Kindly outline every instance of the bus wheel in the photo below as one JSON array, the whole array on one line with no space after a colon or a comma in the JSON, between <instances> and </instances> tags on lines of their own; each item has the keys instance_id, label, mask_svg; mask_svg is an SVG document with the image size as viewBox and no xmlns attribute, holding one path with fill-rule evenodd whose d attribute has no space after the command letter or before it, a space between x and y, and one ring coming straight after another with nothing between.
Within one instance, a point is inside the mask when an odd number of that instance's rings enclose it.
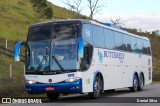
<instances>
[{"instance_id":1,"label":"bus wheel","mask_svg":"<svg viewBox=\"0 0 160 106\"><path fill-rule=\"evenodd\" d=\"M130 91L135 92L137 91L138 87L138 78L135 74L133 82L133 87L130 88Z\"/></svg>"},{"instance_id":2,"label":"bus wheel","mask_svg":"<svg viewBox=\"0 0 160 106\"><path fill-rule=\"evenodd\" d=\"M88 93L88 95L89 97L93 99L100 97L102 90L102 82L100 78L98 77L96 77L94 84L93 88L94 86L93 91L94 92Z\"/></svg>"},{"instance_id":3,"label":"bus wheel","mask_svg":"<svg viewBox=\"0 0 160 106\"><path fill-rule=\"evenodd\" d=\"M59 93L47 93L47 97L51 100L57 100L59 97Z\"/></svg>"},{"instance_id":4,"label":"bus wheel","mask_svg":"<svg viewBox=\"0 0 160 106\"><path fill-rule=\"evenodd\" d=\"M144 86L144 78L142 74L140 76L140 82L138 88L139 91L142 91Z\"/></svg>"}]
</instances>

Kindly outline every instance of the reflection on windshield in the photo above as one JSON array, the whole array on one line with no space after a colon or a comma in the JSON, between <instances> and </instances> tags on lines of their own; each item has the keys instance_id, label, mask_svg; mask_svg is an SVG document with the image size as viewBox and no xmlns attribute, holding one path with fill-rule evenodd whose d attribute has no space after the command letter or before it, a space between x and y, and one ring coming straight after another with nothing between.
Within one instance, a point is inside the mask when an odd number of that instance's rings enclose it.
<instances>
[{"instance_id":1,"label":"reflection on windshield","mask_svg":"<svg viewBox=\"0 0 160 106\"><path fill-rule=\"evenodd\" d=\"M28 40L27 61L27 70L32 71L64 71L75 70L79 69L79 64L77 54L77 42L78 36L80 32L80 24L78 23L54 23L52 27L48 26L34 27L29 30L31 30L29 34Z\"/></svg>"},{"instance_id":2,"label":"reflection on windshield","mask_svg":"<svg viewBox=\"0 0 160 106\"><path fill-rule=\"evenodd\" d=\"M72 38L65 40L52 40L53 43L54 41L54 46L52 48L52 56L54 56L59 62L63 67L66 70L77 69L78 67L77 68L78 63L77 58L77 52L76 39ZM60 70L60 69L55 62L56 61L52 59L51 66L51 70Z\"/></svg>"},{"instance_id":3,"label":"reflection on windshield","mask_svg":"<svg viewBox=\"0 0 160 106\"><path fill-rule=\"evenodd\" d=\"M54 24L53 31L53 35L52 33L53 38L56 38L52 40L52 42L51 47L52 45L51 51L52 49L51 55L55 57L59 62L59 63L63 68L65 70L74 70L79 69L78 61L77 56L77 39L80 32L79 33L80 24L74 23L66 23L62 24L63 23L59 24ZM51 70L60 70L60 67L58 67L58 63L57 65L54 59L52 59L51 62Z\"/></svg>"},{"instance_id":4,"label":"reflection on windshield","mask_svg":"<svg viewBox=\"0 0 160 106\"><path fill-rule=\"evenodd\" d=\"M49 70L49 62L50 46L50 40L42 40L44 41L40 41L28 42L29 49L28 54L27 58L28 57L27 61L28 59L28 69L31 70L38 70L36 71L43 70Z\"/></svg>"},{"instance_id":5,"label":"reflection on windshield","mask_svg":"<svg viewBox=\"0 0 160 106\"><path fill-rule=\"evenodd\" d=\"M79 34L79 30L80 24L75 24L72 23L68 24L55 24L53 28L53 31L52 38L56 38L56 40L64 39L69 38L77 38Z\"/></svg>"},{"instance_id":6,"label":"reflection on windshield","mask_svg":"<svg viewBox=\"0 0 160 106\"><path fill-rule=\"evenodd\" d=\"M48 39L50 39L51 33L51 27L53 26L49 25L44 25L46 26L42 26L32 27L30 28L28 37L28 41L38 41Z\"/></svg>"}]
</instances>

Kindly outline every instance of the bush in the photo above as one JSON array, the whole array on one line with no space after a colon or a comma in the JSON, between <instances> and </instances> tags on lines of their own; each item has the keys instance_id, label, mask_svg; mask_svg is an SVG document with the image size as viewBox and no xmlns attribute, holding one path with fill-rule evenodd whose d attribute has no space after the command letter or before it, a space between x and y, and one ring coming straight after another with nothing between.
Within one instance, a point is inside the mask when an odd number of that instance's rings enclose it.
<instances>
[{"instance_id":1,"label":"bush","mask_svg":"<svg viewBox=\"0 0 160 106\"><path fill-rule=\"evenodd\" d=\"M153 77L153 81L160 81L160 68L153 68L153 75L152 73Z\"/></svg>"}]
</instances>

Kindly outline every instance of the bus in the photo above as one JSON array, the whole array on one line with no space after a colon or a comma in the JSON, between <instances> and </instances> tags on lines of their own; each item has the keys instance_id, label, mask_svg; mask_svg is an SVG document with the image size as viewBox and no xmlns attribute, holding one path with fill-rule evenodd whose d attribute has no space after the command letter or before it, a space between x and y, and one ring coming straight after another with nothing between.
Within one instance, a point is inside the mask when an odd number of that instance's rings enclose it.
<instances>
[{"instance_id":1,"label":"bus","mask_svg":"<svg viewBox=\"0 0 160 106\"><path fill-rule=\"evenodd\" d=\"M100 97L102 93L106 90L114 90L120 88L129 88L132 92L141 91L143 90L144 85L150 84L152 81L152 60L151 45L150 40L146 37L135 35L122 30L110 27L90 20L76 19L71 19L67 20L62 20L49 22L45 22L32 25L29 29L27 38L27 42L18 42L15 47L14 52L15 60L19 62L19 51L20 47L24 45L26 54L25 53L26 60L25 64L26 68L25 75L26 87L26 91L30 94L47 94L47 97L52 100L58 99L60 94L77 93L82 94L87 93L90 98L96 98Z\"/></svg>"}]
</instances>

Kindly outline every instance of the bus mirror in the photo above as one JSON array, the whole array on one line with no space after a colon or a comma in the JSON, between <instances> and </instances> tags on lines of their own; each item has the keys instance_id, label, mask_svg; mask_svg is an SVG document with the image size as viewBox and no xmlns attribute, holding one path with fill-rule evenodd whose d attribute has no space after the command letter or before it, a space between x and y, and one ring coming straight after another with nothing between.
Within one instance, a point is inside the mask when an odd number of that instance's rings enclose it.
<instances>
[{"instance_id":1,"label":"bus mirror","mask_svg":"<svg viewBox=\"0 0 160 106\"><path fill-rule=\"evenodd\" d=\"M78 46L78 56L79 58L83 58L84 52L84 43L83 39L79 39Z\"/></svg>"},{"instance_id":2,"label":"bus mirror","mask_svg":"<svg viewBox=\"0 0 160 106\"><path fill-rule=\"evenodd\" d=\"M26 43L24 42L18 42L15 47L14 50L14 57L15 61L20 61L20 55L19 57L20 53L20 47L24 45L26 45Z\"/></svg>"}]
</instances>

